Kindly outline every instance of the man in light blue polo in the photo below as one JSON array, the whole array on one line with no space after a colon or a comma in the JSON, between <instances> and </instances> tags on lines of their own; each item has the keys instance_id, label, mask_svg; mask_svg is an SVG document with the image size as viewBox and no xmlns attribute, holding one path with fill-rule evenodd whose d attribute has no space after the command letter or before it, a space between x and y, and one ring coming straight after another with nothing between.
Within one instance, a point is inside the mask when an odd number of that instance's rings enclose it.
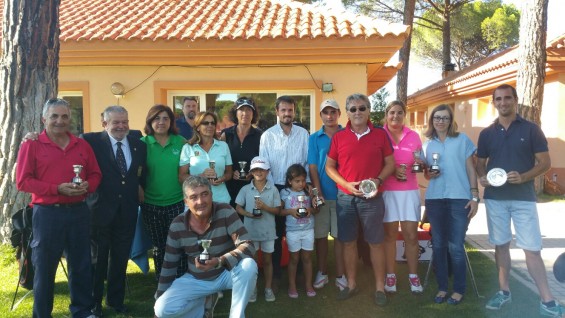
<instances>
[{"instance_id":1,"label":"man in light blue polo","mask_svg":"<svg viewBox=\"0 0 565 318\"><path fill-rule=\"evenodd\" d=\"M320 106L320 114L323 124L320 130L314 133L309 137L308 156L308 161L310 177L313 185L318 190L320 199L325 203L318 207L319 211L315 216L315 241L318 269L313 286L318 289L324 287L329 281L327 267L328 241L328 232L334 239L334 249L336 264L336 279L335 284L340 290L347 287L347 280L344 274L343 249L343 245L337 238L337 218L336 211L337 189L336 183L326 174L325 169L327 154L329 150L332 136L343 127L338 124L338 120L341 114L338 103L333 99L327 99L322 102Z\"/></svg>"}]
</instances>

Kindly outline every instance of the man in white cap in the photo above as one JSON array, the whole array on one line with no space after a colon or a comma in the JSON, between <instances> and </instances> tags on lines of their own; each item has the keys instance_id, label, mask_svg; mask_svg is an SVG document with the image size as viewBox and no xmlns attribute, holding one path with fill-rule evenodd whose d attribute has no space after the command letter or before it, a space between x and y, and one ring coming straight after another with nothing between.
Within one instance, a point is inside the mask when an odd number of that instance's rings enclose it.
<instances>
[{"instance_id":1,"label":"man in white cap","mask_svg":"<svg viewBox=\"0 0 565 318\"><path fill-rule=\"evenodd\" d=\"M334 239L334 249L336 265L336 279L335 284L340 290L347 287L347 280L344 274L343 245L337 238L337 218L336 211L337 189L336 183L326 174L325 170L327 154L329 150L332 136L338 131L343 128L337 123L341 114L338 103L333 99L327 99L322 102L320 106L320 114L323 124L322 128L311 135L309 139L308 156L308 161L310 177L314 188L318 189L318 195L323 204L318 207L319 211L315 216L315 241L318 269L314 282L314 288L321 288L329 282L327 267L328 243L328 232Z\"/></svg>"}]
</instances>

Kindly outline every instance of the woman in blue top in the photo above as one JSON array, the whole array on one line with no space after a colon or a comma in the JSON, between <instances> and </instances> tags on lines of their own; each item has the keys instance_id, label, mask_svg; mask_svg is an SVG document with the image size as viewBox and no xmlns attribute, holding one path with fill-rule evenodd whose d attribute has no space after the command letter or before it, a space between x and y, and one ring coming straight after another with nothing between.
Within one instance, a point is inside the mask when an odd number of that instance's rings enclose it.
<instances>
[{"instance_id":1,"label":"woman in blue top","mask_svg":"<svg viewBox=\"0 0 565 318\"><path fill-rule=\"evenodd\" d=\"M439 105L432 110L428 123L430 124L425 134L428 139L423 146L426 164L425 175L429 182L425 197L425 203L427 215L430 221L432 237L433 260L438 288L434 302L441 303L447 300L448 304L457 305L462 301L466 286L466 267L464 242L469 221L477 213L478 203L477 179L473 159L476 148L471 141L465 134L457 132L457 125L453 118L453 112L449 105ZM448 283L448 261L451 261L453 277L453 293L447 299Z\"/></svg>"},{"instance_id":2,"label":"woman in blue top","mask_svg":"<svg viewBox=\"0 0 565 318\"><path fill-rule=\"evenodd\" d=\"M209 112L201 112L196 116L193 137L183 146L180 158L178 173L179 182L182 184L189 175L200 175L209 179L212 186L213 201L225 203L229 204L231 199L225 184L225 182L232 178L232 161L228 145L224 142L216 139L216 127L218 119L215 113Z\"/></svg>"}]
</instances>

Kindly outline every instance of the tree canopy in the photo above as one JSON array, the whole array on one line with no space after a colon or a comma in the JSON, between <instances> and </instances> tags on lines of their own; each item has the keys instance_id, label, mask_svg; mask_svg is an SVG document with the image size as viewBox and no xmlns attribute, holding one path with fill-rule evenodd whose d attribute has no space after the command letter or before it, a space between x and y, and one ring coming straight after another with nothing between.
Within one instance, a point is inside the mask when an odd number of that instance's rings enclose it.
<instances>
[{"instance_id":1,"label":"tree canopy","mask_svg":"<svg viewBox=\"0 0 565 318\"><path fill-rule=\"evenodd\" d=\"M490 0L488 1L478 1L464 4L460 9L453 12L451 16L451 43L450 54L458 69L463 69L495 53L505 49L518 43L520 13L514 5L507 5L498 0ZM413 37L415 53L422 58L424 63L428 65L442 65L442 45L443 37L441 29L437 27L441 22L441 17L429 9L423 13L423 19L418 19L418 24L415 28Z\"/></svg>"}]
</instances>

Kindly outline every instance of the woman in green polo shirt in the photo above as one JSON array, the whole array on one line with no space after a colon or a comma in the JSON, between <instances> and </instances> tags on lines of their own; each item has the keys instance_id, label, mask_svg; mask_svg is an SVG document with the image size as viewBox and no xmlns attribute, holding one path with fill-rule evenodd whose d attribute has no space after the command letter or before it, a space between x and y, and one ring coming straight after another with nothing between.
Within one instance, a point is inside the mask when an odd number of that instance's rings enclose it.
<instances>
[{"instance_id":1,"label":"woman in green polo shirt","mask_svg":"<svg viewBox=\"0 0 565 318\"><path fill-rule=\"evenodd\" d=\"M184 211L185 207L183 200L182 188L178 181L178 169L181 151L186 139L179 135L174 120L174 114L170 107L158 104L152 107L148 113L144 130L147 136L141 138L147 145L147 176L144 200L141 206L143 221L154 247L153 254L156 275L159 279L164 256L167 236L170 224L175 217ZM182 276L186 271L186 260L182 259L177 273Z\"/></svg>"}]
</instances>

